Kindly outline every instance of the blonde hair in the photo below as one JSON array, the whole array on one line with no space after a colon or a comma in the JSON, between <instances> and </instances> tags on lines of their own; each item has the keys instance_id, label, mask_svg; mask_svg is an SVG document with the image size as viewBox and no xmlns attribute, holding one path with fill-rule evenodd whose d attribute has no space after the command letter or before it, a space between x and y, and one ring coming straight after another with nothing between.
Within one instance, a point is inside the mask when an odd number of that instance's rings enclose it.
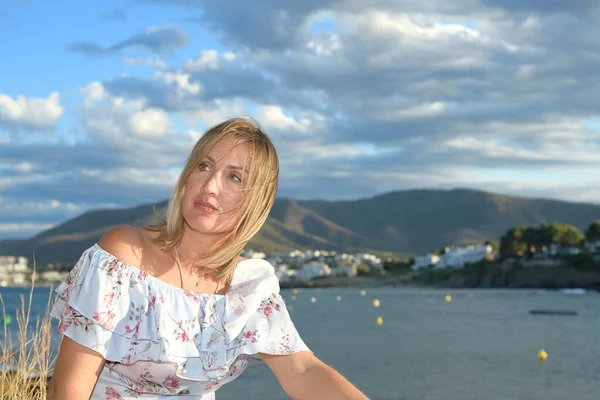
<instances>
[{"instance_id":1,"label":"blonde hair","mask_svg":"<svg viewBox=\"0 0 600 400\"><path fill-rule=\"evenodd\" d=\"M172 251L182 239L185 224L182 210L186 179L204 159L206 155L220 139L233 138L236 145L245 144L249 152L249 156L245 162L244 168L248 174L242 181L243 197L232 209L238 209L232 217L233 220L223 236L199 259L194 262L196 266L209 271L215 279L230 283L238 261L238 257L248 242L261 228L268 216L278 191L279 163L277 153L270 139L255 120L240 118L234 118L225 121L207 130L195 144L173 189L167 205L165 218L156 215L162 222L158 224L144 226L148 229L161 232L153 241L164 251Z\"/></svg>"}]
</instances>

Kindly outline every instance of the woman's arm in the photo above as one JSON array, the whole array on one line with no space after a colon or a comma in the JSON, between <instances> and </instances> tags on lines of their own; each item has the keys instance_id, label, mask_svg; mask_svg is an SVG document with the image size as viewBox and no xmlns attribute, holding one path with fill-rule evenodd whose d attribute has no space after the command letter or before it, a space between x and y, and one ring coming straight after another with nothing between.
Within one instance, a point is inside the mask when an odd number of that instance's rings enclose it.
<instances>
[{"instance_id":1,"label":"woman's arm","mask_svg":"<svg viewBox=\"0 0 600 400\"><path fill-rule=\"evenodd\" d=\"M296 400L365 400L369 399L339 373L318 359L310 352L304 351L289 355L270 355L261 353L262 358L272 371L288 396Z\"/></svg>"},{"instance_id":2,"label":"woman's arm","mask_svg":"<svg viewBox=\"0 0 600 400\"><path fill-rule=\"evenodd\" d=\"M47 400L74 400L89 399L101 371L105 362L104 358L98 353L86 347L79 344L66 336L63 337L56 361L54 372L48 389Z\"/></svg>"}]
</instances>

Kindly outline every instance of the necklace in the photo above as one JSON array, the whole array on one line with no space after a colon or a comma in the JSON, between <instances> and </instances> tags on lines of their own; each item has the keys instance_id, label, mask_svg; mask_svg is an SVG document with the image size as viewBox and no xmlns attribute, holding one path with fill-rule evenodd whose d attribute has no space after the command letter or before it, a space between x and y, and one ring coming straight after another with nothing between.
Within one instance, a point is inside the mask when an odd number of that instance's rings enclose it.
<instances>
[{"instance_id":1,"label":"necklace","mask_svg":"<svg viewBox=\"0 0 600 400\"><path fill-rule=\"evenodd\" d=\"M181 286L185 291L184 281L180 259L177 247L175 247L175 255L176 263L177 263L180 275L181 282ZM217 286L215 290L214 294L216 294L219 288L221 282L217 282ZM198 287L200 283L201 282L196 282L195 286Z\"/></svg>"}]
</instances>

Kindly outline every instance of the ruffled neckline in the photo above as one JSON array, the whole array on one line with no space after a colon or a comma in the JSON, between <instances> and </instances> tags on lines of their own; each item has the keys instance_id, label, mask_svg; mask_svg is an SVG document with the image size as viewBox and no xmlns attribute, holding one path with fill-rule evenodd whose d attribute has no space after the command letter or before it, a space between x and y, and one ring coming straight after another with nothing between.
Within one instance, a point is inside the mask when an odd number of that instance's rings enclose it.
<instances>
[{"instance_id":1,"label":"ruffled neckline","mask_svg":"<svg viewBox=\"0 0 600 400\"><path fill-rule=\"evenodd\" d=\"M126 262L103 248L98 243L94 243L92 248L102 254L106 257L113 260L118 263L129 272L133 275L136 276L143 274L146 279L153 282L153 285L171 291L182 293L187 296L191 295L200 298L207 298L220 299L225 298L231 293L235 283L236 283L236 276L239 275L239 265L247 261L251 261L254 259L246 259L239 261L233 275L232 280L226 293L222 294L191 291L168 283L150 274L131 264Z\"/></svg>"},{"instance_id":2,"label":"ruffled neckline","mask_svg":"<svg viewBox=\"0 0 600 400\"><path fill-rule=\"evenodd\" d=\"M263 329L247 327L252 319L256 324L275 311L284 310L285 306L279 294L279 282L273 266L264 259L250 259L239 261L227 294L220 295L189 291L167 283L146 273L135 266L127 263L105 250L97 243L84 252L67 277L55 290L59 298L50 315L60 319L59 332L77 336L82 344L99 352L107 360L129 365L141 360L160 362L185 362L177 372L177 376L192 380L220 379L226 376L242 345L260 344L260 348L252 349L249 353L265 352L265 346L271 346L268 334L253 336Z\"/></svg>"}]
</instances>

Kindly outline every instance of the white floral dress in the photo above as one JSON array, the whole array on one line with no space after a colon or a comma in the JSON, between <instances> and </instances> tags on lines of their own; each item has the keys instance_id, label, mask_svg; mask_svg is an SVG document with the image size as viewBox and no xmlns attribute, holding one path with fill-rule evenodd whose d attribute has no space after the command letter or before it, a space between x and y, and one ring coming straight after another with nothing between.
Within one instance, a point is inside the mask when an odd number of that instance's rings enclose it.
<instances>
[{"instance_id":1,"label":"white floral dress","mask_svg":"<svg viewBox=\"0 0 600 400\"><path fill-rule=\"evenodd\" d=\"M264 260L252 259L239 261L229 289L225 295L194 293L166 283L119 259L95 244L84 252L66 278L55 290L59 294L50 314L59 320L58 332L101 354L107 360L89 399L95 400L140 399L166 399L177 395L190 399L213 400L215 390L239 376L247 366L250 359L260 359L259 353L283 355L309 350L297 332L279 292L279 283L271 264Z\"/></svg>"}]
</instances>

